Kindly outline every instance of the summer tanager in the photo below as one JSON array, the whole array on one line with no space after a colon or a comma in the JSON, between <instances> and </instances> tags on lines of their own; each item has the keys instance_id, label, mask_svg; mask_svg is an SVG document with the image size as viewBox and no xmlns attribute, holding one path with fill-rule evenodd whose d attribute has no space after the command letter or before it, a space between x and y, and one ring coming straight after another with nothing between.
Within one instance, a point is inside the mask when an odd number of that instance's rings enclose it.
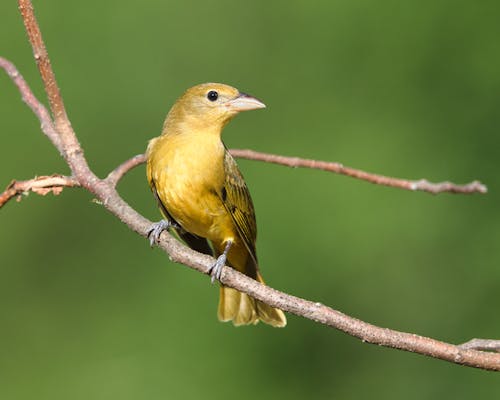
<instances>
[{"instance_id":1,"label":"summer tanager","mask_svg":"<svg viewBox=\"0 0 500 400\"><path fill-rule=\"evenodd\" d=\"M256 252L256 224L253 204L248 189L235 161L221 141L221 130L235 115L242 111L264 108L264 104L255 98L240 92L231 86L215 83L205 83L190 88L177 100L166 117L161 136L150 140L147 150L147 179L165 220L153 225L150 231L151 244L158 240L162 231L171 228L194 250L218 257L211 271L212 279L219 279L222 267L226 264L263 283L258 266ZM221 285L218 316L221 321L232 321L234 325L256 324L259 320L276 327L285 327L286 318L283 312L234 289Z\"/></svg>"}]
</instances>

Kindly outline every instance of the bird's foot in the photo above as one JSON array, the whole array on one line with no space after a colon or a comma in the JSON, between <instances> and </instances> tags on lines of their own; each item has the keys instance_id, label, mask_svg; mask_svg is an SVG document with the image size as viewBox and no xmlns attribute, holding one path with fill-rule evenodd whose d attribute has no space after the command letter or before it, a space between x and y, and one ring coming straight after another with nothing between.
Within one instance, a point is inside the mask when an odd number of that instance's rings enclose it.
<instances>
[{"instance_id":1,"label":"bird's foot","mask_svg":"<svg viewBox=\"0 0 500 400\"><path fill-rule=\"evenodd\" d=\"M211 281L212 285L215 281L215 280L220 281L220 280L222 273L222 269L225 264L226 264L227 257L224 253L217 258L217 259L213 266L209 269L209 272L211 277Z\"/></svg>"},{"instance_id":2,"label":"bird's foot","mask_svg":"<svg viewBox=\"0 0 500 400\"><path fill-rule=\"evenodd\" d=\"M175 227L175 224L174 224L169 221L165 219L161 220L151 225L151 226L147 232L147 236L149 240L150 244L151 248L152 247L159 242L160 236L163 231L167 230L171 227Z\"/></svg>"},{"instance_id":3,"label":"bird's foot","mask_svg":"<svg viewBox=\"0 0 500 400\"><path fill-rule=\"evenodd\" d=\"M225 248L223 252L217 259L213 266L209 269L209 272L211 276L211 279L212 285L217 279L219 282L222 274L222 270L227 260L227 255L230 249L233 242L232 240L228 240L226 244Z\"/></svg>"}]
</instances>

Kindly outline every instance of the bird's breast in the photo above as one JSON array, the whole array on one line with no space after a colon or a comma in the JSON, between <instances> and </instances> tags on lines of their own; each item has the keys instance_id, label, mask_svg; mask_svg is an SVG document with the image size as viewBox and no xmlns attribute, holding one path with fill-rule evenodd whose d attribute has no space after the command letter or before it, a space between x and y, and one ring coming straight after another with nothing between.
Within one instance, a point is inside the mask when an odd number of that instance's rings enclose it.
<instances>
[{"instance_id":1,"label":"bird's breast","mask_svg":"<svg viewBox=\"0 0 500 400\"><path fill-rule=\"evenodd\" d=\"M225 149L219 138L214 138L207 135L188 135L184 137L179 135L172 137L160 137L153 143L148 156L148 173L154 182L160 200L175 220L186 230L197 235L208 238L219 235L217 230L221 220L227 218L227 213L217 193L223 186L225 177L223 161Z\"/></svg>"}]
</instances>

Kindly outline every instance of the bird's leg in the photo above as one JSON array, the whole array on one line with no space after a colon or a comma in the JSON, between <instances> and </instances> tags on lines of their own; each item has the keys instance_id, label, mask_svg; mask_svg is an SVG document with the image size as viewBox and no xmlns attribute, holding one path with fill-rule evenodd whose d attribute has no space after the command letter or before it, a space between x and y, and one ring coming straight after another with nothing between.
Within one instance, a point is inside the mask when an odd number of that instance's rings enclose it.
<instances>
[{"instance_id":1,"label":"bird's leg","mask_svg":"<svg viewBox=\"0 0 500 400\"><path fill-rule=\"evenodd\" d=\"M152 224L147 233L151 247L155 244L159 242L160 237L161 233L165 230L167 230L172 227L176 228L178 227L176 223L170 222L170 221L166 219L162 219L162 220Z\"/></svg>"},{"instance_id":2,"label":"bird's leg","mask_svg":"<svg viewBox=\"0 0 500 400\"><path fill-rule=\"evenodd\" d=\"M220 280L223 266L226 264L227 256L233 242L232 240L228 240L225 246L225 248L223 252L217 259L213 266L210 268L209 272L211 276L211 281L213 284L215 280Z\"/></svg>"}]
</instances>

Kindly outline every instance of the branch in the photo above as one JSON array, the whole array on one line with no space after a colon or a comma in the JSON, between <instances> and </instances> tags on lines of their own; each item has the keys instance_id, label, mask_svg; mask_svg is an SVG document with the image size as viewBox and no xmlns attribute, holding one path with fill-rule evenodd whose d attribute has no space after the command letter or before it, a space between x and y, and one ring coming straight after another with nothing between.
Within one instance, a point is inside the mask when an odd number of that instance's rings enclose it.
<instances>
[{"instance_id":1,"label":"branch","mask_svg":"<svg viewBox=\"0 0 500 400\"><path fill-rule=\"evenodd\" d=\"M45 107L35 96L22 76L13 64L4 58L0 56L0 68L4 69L17 87L22 96L22 100L26 103L38 118L41 123L41 129L62 155L63 154L62 143L58 133L57 132L52 121L49 113Z\"/></svg>"},{"instance_id":2,"label":"branch","mask_svg":"<svg viewBox=\"0 0 500 400\"><path fill-rule=\"evenodd\" d=\"M9 183L3 193L0 193L0 209L12 198L16 197L18 202L23 198L21 196L32 192L43 196L51 192L55 195L59 195L65 187L72 188L83 186L74 178L58 174L54 174L49 176L41 176L28 180L20 181L14 180ZM145 162L145 155L139 154L124 162L108 174L104 181L114 188L122 177L133 168Z\"/></svg>"},{"instance_id":3,"label":"branch","mask_svg":"<svg viewBox=\"0 0 500 400\"><path fill-rule=\"evenodd\" d=\"M4 192L0 194L0 209L10 200L15 197L17 197L17 201L21 201L21 195L33 192L43 196L51 192L55 195L59 195L62 191L64 187L80 187L81 185L74 178L56 174L49 176L40 176L30 180L20 181L13 180L7 187Z\"/></svg>"},{"instance_id":4,"label":"branch","mask_svg":"<svg viewBox=\"0 0 500 400\"><path fill-rule=\"evenodd\" d=\"M458 346L462 349L471 349L487 351L491 351L500 353L500 340L486 339L482 339L475 338Z\"/></svg>"},{"instance_id":5,"label":"branch","mask_svg":"<svg viewBox=\"0 0 500 400\"><path fill-rule=\"evenodd\" d=\"M51 111L54 118L53 124L57 133L57 137L56 141L61 145L61 152L76 178L87 175L88 181L80 181L82 185L90 182L95 183L96 177L90 170L83 155L83 151L72 128L66 112L62 97L60 93L40 29L35 16L32 4L30 0L18 0L18 4L33 52L45 89L49 102Z\"/></svg>"},{"instance_id":6,"label":"branch","mask_svg":"<svg viewBox=\"0 0 500 400\"><path fill-rule=\"evenodd\" d=\"M105 180L109 184L115 187L120 179L128 172L133 168L144 163L146 160L144 154L139 154L126 161L121 164L111 172L108 175Z\"/></svg>"},{"instance_id":7,"label":"branch","mask_svg":"<svg viewBox=\"0 0 500 400\"><path fill-rule=\"evenodd\" d=\"M49 99L50 105L55 121L66 123L68 120L64 105L47 52L34 12L32 4L30 0L19 0L18 4L31 45L33 49L34 57L36 61Z\"/></svg>"},{"instance_id":8,"label":"branch","mask_svg":"<svg viewBox=\"0 0 500 400\"><path fill-rule=\"evenodd\" d=\"M408 333L378 327L346 315L329 307L284 293L264 285L226 266L222 269L221 283L246 293L272 306L343 331L366 342L417 353L463 365L490 370L500 371L500 354L475 350ZM45 86L55 121L55 128L62 144L62 153L73 173L73 177L53 176L63 180L64 186L72 180L96 196L100 203L135 232L146 237L151 223L128 205L119 195L115 189L116 183L126 172L143 161L142 156L137 156L119 166L103 180L97 178L89 168L77 139L67 118L64 107L33 11L30 0L19 0L20 8ZM186 247L167 232L163 232L159 245L173 261L181 263L203 273L207 274L214 261L212 257L198 253ZM366 180L376 183L393 178L379 177L360 171L344 168L340 164L316 162L312 160L302 160L239 150L241 156L254 159L265 157L266 161L295 166L307 166L300 163L323 166L321 168L358 177L365 175L369 176ZM19 89L24 96L23 87L18 85ZM419 188L410 185L410 191ZM43 177L40 181L47 180L51 177ZM291 165L289 160L295 160Z\"/></svg>"},{"instance_id":9,"label":"branch","mask_svg":"<svg viewBox=\"0 0 500 400\"><path fill-rule=\"evenodd\" d=\"M409 190L419 190L435 194L446 192L467 194L476 193L486 193L487 188L477 181L464 185L456 185L449 182L431 183L426 180L412 181L382 176L342 166L338 163L312 160L294 157L288 157L266 153L257 152L252 150L232 149L229 151L236 157L294 167L302 167L323 170L351 176L374 183ZM12 181L0 196L0 208L13 197L29 191L44 195L48 192L47 189L41 190L36 189L48 188L55 194L59 194L63 187L77 187L82 186L72 178L44 180L55 176L62 177L56 174L49 177L39 177L26 181ZM144 163L146 159L144 154L139 154L125 161L107 175L104 181L113 187L132 169ZM36 185L31 187L32 182Z\"/></svg>"},{"instance_id":10,"label":"branch","mask_svg":"<svg viewBox=\"0 0 500 400\"><path fill-rule=\"evenodd\" d=\"M266 153L258 152L252 150L232 149L229 151L236 157L294 167L301 167L324 170L354 177L378 184L395 187L408 190L419 190L435 194L446 192L466 194L477 193L487 193L487 188L479 182L475 181L465 185L457 185L449 182L435 183L431 183L426 180L412 181L382 176L342 166L340 163L311 160L294 157L288 157ZM104 181L115 187L119 181L129 171L145 162L145 154L139 154L125 161L112 171L108 175ZM53 185L54 187L78 187L73 182L61 181ZM6 197L9 197L8 190L12 190L12 184L7 187L6 192L0 195L0 200ZM0 201L0 207L5 203ZM14 193L11 197L20 193Z\"/></svg>"},{"instance_id":11,"label":"branch","mask_svg":"<svg viewBox=\"0 0 500 400\"><path fill-rule=\"evenodd\" d=\"M352 317L319 303L302 299L285 293L264 285L229 267L224 266L221 281L224 285L229 286L246 293L272 306L283 310L312 320L342 331L363 341L378 345L404 350L468 366L496 371L500 371L500 355L471 349L465 349L455 345L410 333L402 332L376 326ZM200 272L207 274L214 261L211 257L197 253L183 246L169 234L163 233L159 246L169 254L171 260L191 267ZM150 225L146 224L144 228L143 236Z\"/></svg>"},{"instance_id":12,"label":"branch","mask_svg":"<svg viewBox=\"0 0 500 400\"><path fill-rule=\"evenodd\" d=\"M236 157L273 163L297 168L302 167L322 170L352 177L370 182L376 184L414 191L422 191L437 194L443 192L459 193L463 194L480 193L487 193L487 187L477 180L464 185L457 185L450 182L432 183L424 179L418 180L406 180L369 173L364 171L348 167L336 162L329 162L270 154L262 153L251 150L231 149L231 154Z\"/></svg>"}]
</instances>

